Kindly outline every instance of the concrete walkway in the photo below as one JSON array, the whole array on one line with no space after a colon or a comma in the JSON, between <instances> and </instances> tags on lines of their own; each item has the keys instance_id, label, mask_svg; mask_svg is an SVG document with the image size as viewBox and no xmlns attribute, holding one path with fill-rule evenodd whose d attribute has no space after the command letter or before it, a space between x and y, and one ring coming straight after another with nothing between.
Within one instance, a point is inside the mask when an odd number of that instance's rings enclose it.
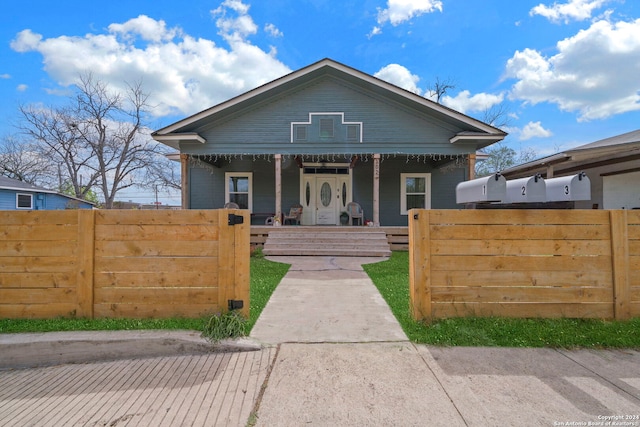
<instances>
[{"instance_id":1,"label":"concrete walkway","mask_svg":"<svg viewBox=\"0 0 640 427\"><path fill-rule=\"evenodd\" d=\"M381 258L336 257L273 257L267 259L292 265L276 289L253 329L251 333L251 337L265 344L275 344L287 342L370 342L407 341L407 337L379 292L361 266L367 263L380 262Z\"/></svg>"},{"instance_id":2,"label":"concrete walkway","mask_svg":"<svg viewBox=\"0 0 640 427\"><path fill-rule=\"evenodd\" d=\"M7 370L10 360L0 372L0 425L19 426L81 425L86 426L244 426L248 424L262 426L517 426L620 425L640 427L640 352L636 350L611 351L489 348L440 348L409 343L358 262L372 261L326 257L301 259L277 259L293 264L252 331L252 337L263 343L263 348L244 342L244 352L222 353L222 346L201 352L206 343L192 333L172 333L167 336L133 332L113 336L97 333L61 335L15 336L0 335L0 363L21 346L39 354L40 363L73 362L72 354L85 355L75 364ZM120 360L91 361L87 354ZM29 356L22 347L23 360Z\"/></svg>"}]
</instances>

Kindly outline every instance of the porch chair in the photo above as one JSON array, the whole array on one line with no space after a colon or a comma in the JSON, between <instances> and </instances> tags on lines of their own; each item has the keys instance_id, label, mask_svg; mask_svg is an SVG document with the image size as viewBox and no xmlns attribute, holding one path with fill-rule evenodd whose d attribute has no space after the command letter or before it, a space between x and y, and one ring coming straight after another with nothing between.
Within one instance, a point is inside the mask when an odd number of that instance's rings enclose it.
<instances>
[{"instance_id":1,"label":"porch chair","mask_svg":"<svg viewBox=\"0 0 640 427\"><path fill-rule=\"evenodd\" d=\"M288 219L292 225L294 220L297 225L300 225L301 217L303 208L300 204L296 204L291 207L288 215L284 215L283 220L283 225L286 225L287 221Z\"/></svg>"},{"instance_id":2,"label":"porch chair","mask_svg":"<svg viewBox=\"0 0 640 427\"><path fill-rule=\"evenodd\" d=\"M353 220L355 219L359 221L359 225L363 225L364 218L364 214L363 210L360 205L356 202L350 202L346 204L346 209L349 216L349 225L353 225Z\"/></svg>"},{"instance_id":3,"label":"porch chair","mask_svg":"<svg viewBox=\"0 0 640 427\"><path fill-rule=\"evenodd\" d=\"M237 203L231 202L229 202L224 205L225 210L226 209L239 209L239 205Z\"/></svg>"}]
</instances>

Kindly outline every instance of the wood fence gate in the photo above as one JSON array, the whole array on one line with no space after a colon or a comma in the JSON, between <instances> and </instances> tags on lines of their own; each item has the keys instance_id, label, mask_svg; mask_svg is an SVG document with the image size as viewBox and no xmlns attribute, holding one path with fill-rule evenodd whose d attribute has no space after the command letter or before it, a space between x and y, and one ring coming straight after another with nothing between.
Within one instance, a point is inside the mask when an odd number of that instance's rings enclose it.
<instances>
[{"instance_id":1,"label":"wood fence gate","mask_svg":"<svg viewBox=\"0 0 640 427\"><path fill-rule=\"evenodd\" d=\"M249 316L249 213L241 210L71 210L59 211L0 212L0 318L42 318L65 317L102 318L143 318L198 317L207 314L228 311L229 301L242 301L242 314Z\"/></svg>"}]
</instances>

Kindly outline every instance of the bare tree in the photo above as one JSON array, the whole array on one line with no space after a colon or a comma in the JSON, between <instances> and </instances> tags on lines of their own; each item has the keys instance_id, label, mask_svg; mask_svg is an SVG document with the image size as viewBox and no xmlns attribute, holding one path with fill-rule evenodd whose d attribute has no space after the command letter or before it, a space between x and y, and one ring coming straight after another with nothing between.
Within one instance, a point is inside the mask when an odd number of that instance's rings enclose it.
<instances>
[{"instance_id":1,"label":"bare tree","mask_svg":"<svg viewBox=\"0 0 640 427\"><path fill-rule=\"evenodd\" d=\"M454 81L450 77L444 80L440 80L437 76L434 83L429 85L429 97L435 97L437 103L440 103L441 98L450 90L455 89L456 86Z\"/></svg>"},{"instance_id":2,"label":"bare tree","mask_svg":"<svg viewBox=\"0 0 640 427\"><path fill-rule=\"evenodd\" d=\"M536 154L534 149L530 147L521 148L519 152L509 147L501 141L484 150L488 156L486 160L481 161L476 164L476 176L480 177L489 175L496 172L500 172L510 167L536 159Z\"/></svg>"},{"instance_id":3,"label":"bare tree","mask_svg":"<svg viewBox=\"0 0 640 427\"><path fill-rule=\"evenodd\" d=\"M56 169L47 158L42 155L37 144L22 141L14 136L6 136L0 143L0 175L10 178L36 185L48 188L55 188L58 184Z\"/></svg>"},{"instance_id":4,"label":"bare tree","mask_svg":"<svg viewBox=\"0 0 640 427\"><path fill-rule=\"evenodd\" d=\"M493 105L484 109L482 117L482 121L495 127L501 129L505 128L509 126L511 121L508 107L507 107L504 102Z\"/></svg>"},{"instance_id":5,"label":"bare tree","mask_svg":"<svg viewBox=\"0 0 640 427\"><path fill-rule=\"evenodd\" d=\"M71 98L68 106L61 108L38 109L33 107L20 107L24 120L23 131L39 143L52 159L63 166L66 179L73 187L76 197L83 198L95 187L104 199L104 208L111 209L118 191L134 186L152 186L157 178L157 169L165 169L169 161L163 156L164 150L159 144L151 139L144 122L148 108L148 95L143 91L141 83L129 85L124 93L113 91L104 82L94 79L90 73L80 76L75 97Z\"/></svg>"}]
</instances>

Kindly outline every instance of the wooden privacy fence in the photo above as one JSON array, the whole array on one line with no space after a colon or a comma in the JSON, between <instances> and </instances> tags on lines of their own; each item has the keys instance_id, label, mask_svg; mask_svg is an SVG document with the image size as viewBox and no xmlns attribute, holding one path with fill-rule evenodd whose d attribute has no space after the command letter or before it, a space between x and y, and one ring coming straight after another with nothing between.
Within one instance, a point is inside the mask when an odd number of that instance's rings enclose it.
<instances>
[{"instance_id":1,"label":"wooden privacy fence","mask_svg":"<svg viewBox=\"0 0 640 427\"><path fill-rule=\"evenodd\" d=\"M228 310L228 300L243 301L242 314L249 314L249 214L240 210L136 211L132 210L60 211L0 212L0 318L50 318L54 317L117 318L139 318L194 317Z\"/></svg>"},{"instance_id":2,"label":"wooden privacy fence","mask_svg":"<svg viewBox=\"0 0 640 427\"><path fill-rule=\"evenodd\" d=\"M640 211L568 210L413 210L409 213L410 291L413 317L419 319L472 316L601 318L627 319L640 316Z\"/></svg>"}]
</instances>

